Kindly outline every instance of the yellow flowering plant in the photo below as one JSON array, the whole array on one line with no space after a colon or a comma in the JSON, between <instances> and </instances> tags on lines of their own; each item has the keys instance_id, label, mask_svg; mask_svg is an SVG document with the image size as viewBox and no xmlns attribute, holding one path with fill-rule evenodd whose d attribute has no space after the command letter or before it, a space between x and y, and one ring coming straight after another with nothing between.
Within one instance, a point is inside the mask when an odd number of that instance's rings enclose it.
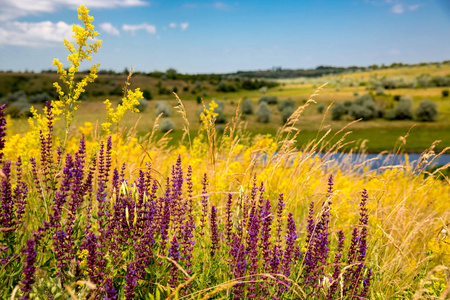
<instances>
[{"instance_id":1,"label":"yellow flowering plant","mask_svg":"<svg viewBox=\"0 0 450 300\"><path fill-rule=\"evenodd\" d=\"M57 73L60 74L60 79L65 89L57 82L53 83L59 97L59 101L53 101L52 106L60 109L59 114L64 113L66 130L64 142L66 141L70 126L74 117L74 113L79 107L81 94L85 91L85 87L96 79L100 64L95 64L90 67L90 73L76 83L75 76L79 69L81 63L85 60L92 60L92 53L96 53L101 46L102 40L95 40L96 36L100 33L94 30L94 25L92 25L94 18L89 15L89 10L82 4L78 10L78 19L83 22L84 27L73 24L73 37L76 42L76 46L66 39L64 39L64 45L70 53L66 59L71 63L68 70L64 69L63 63L56 59L53 60L53 65L57 65ZM92 43L88 44L88 39L94 40Z\"/></svg>"},{"instance_id":2,"label":"yellow flowering plant","mask_svg":"<svg viewBox=\"0 0 450 300\"><path fill-rule=\"evenodd\" d=\"M140 90L140 88L135 89L135 91L127 90L127 86L130 85L130 78L132 74L132 68L125 84L124 92L124 96L122 99L122 104L119 104L116 109L112 108L112 104L108 98L103 102L106 106L106 113L107 121L101 124L103 133L108 134L110 133L110 128L112 124L116 124L116 130L118 134L121 119L127 111L131 111L133 114L140 111L135 107L139 104L139 100L143 98L143 94Z\"/></svg>"}]
</instances>

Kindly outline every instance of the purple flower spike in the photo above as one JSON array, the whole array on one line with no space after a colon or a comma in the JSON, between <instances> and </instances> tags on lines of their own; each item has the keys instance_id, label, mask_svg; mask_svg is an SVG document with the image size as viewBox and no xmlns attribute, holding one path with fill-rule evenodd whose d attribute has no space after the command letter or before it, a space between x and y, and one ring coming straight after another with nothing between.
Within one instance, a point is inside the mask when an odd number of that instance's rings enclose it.
<instances>
[{"instance_id":1,"label":"purple flower spike","mask_svg":"<svg viewBox=\"0 0 450 300\"><path fill-rule=\"evenodd\" d=\"M19 298L22 300L29 299L28 294L31 290L32 285L35 283L34 274L36 269L34 265L36 261L36 242L34 238L27 239L27 246L24 253L26 257L24 264L24 268L22 272L23 272L24 278L21 282L21 289L25 294Z\"/></svg>"},{"instance_id":2,"label":"purple flower spike","mask_svg":"<svg viewBox=\"0 0 450 300\"><path fill-rule=\"evenodd\" d=\"M279 267L281 260L282 253L281 238L282 227L283 219L282 221L283 214L284 202L283 198L283 194L280 194L278 199L277 214L276 218L277 218L275 241L275 242L272 253L271 264L272 272L276 274L279 272Z\"/></svg>"},{"instance_id":3,"label":"purple flower spike","mask_svg":"<svg viewBox=\"0 0 450 300\"><path fill-rule=\"evenodd\" d=\"M202 209L200 223L200 232L199 234L203 236L204 235L203 228L205 227L206 219L208 208L208 200L209 196L207 194L207 187L208 185L207 176L205 172L204 175L202 182L203 187L201 199Z\"/></svg>"},{"instance_id":4,"label":"purple flower spike","mask_svg":"<svg viewBox=\"0 0 450 300\"><path fill-rule=\"evenodd\" d=\"M3 227L8 228L14 225L13 223L14 207L13 197L12 193L11 172L11 162L5 161L3 164L3 170L4 178L1 179L1 184L0 189L1 193L0 197L1 199L0 214L0 222Z\"/></svg>"},{"instance_id":5,"label":"purple flower spike","mask_svg":"<svg viewBox=\"0 0 450 300\"><path fill-rule=\"evenodd\" d=\"M138 284L137 279L137 273L132 264L131 262L130 264L128 264L128 268L127 274L125 279L126 283L125 288L125 299L127 300L131 300L135 299L134 294L136 288Z\"/></svg>"},{"instance_id":6,"label":"purple flower spike","mask_svg":"<svg viewBox=\"0 0 450 300\"><path fill-rule=\"evenodd\" d=\"M234 278L239 279L244 276L247 268L247 263L245 245L241 241L241 237L234 233L232 233L232 244L230 249L230 253L233 258L232 264L233 268L232 269L234 274ZM234 295L234 299L243 299L245 291L244 287L244 283L239 283L234 285L234 289L233 293Z\"/></svg>"},{"instance_id":7,"label":"purple flower spike","mask_svg":"<svg viewBox=\"0 0 450 300\"><path fill-rule=\"evenodd\" d=\"M108 277L105 281L104 287L105 293L106 295L103 296L103 300L117 300L118 298L118 296L116 292L115 291L112 280L109 278Z\"/></svg>"},{"instance_id":8,"label":"purple flower spike","mask_svg":"<svg viewBox=\"0 0 450 300\"><path fill-rule=\"evenodd\" d=\"M6 106L6 104L4 104L0 106L0 164L3 160L3 156L4 156L2 149L3 150L5 145L6 129L6 120L4 116L5 114L4 110Z\"/></svg>"},{"instance_id":9,"label":"purple flower spike","mask_svg":"<svg viewBox=\"0 0 450 300\"><path fill-rule=\"evenodd\" d=\"M297 238L296 229L296 225L294 221L292 213L289 213L288 216L286 237L286 247L284 251L283 261L281 266L283 275L287 277L291 276L290 275L291 266L294 254L294 249L295 249L294 245Z\"/></svg>"},{"instance_id":10,"label":"purple flower spike","mask_svg":"<svg viewBox=\"0 0 450 300\"><path fill-rule=\"evenodd\" d=\"M345 238L344 234L342 230L341 229L338 233L338 244L333 262L334 266L332 278L332 283L328 291L328 294L326 299L330 300L333 299L338 287L339 281L339 277L341 270L341 261L344 244L344 240Z\"/></svg>"},{"instance_id":11,"label":"purple flower spike","mask_svg":"<svg viewBox=\"0 0 450 300\"><path fill-rule=\"evenodd\" d=\"M216 251L220 248L219 241L219 235L217 223L217 210L214 205L212 205L211 210L210 219L211 239L211 249L210 253L211 257L213 257Z\"/></svg>"},{"instance_id":12,"label":"purple flower spike","mask_svg":"<svg viewBox=\"0 0 450 300\"><path fill-rule=\"evenodd\" d=\"M171 245L169 249L169 254L168 256L174 260L176 262L180 261L179 244L176 236L174 236L171 242ZM171 263L170 272L171 275L169 281L169 285L173 288L177 287L178 275L178 267L173 263Z\"/></svg>"},{"instance_id":13,"label":"purple flower spike","mask_svg":"<svg viewBox=\"0 0 450 300\"><path fill-rule=\"evenodd\" d=\"M226 206L226 218L225 231L225 235L227 242L228 245L232 244L231 243L231 235L233 224L232 225L231 213L232 199L232 195L231 192L228 196L228 200Z\"/></svg>"},{"instance_id":14,"label":"purple flower spike","mask_svg":"<svg viewBox=\"0 0 450 300\"><path fill-rule=\"evenodd\" d=\"M28 188L26 183L22 178L22 162L20 156L16 165L16 172L17 176L16 185L13 196L15 205L16 207L16 219L15 221L16 225L19 225L23 215L25 211L25 208L27 203L27 199L26 199L28 192Z\"/></svg>"}]
</instances>

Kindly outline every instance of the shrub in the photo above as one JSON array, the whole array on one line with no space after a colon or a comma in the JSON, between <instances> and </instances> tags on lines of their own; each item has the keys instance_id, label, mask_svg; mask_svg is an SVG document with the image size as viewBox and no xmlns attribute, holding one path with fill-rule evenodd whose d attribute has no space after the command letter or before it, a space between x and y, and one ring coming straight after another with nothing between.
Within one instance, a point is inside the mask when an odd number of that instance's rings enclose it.
<instances>
[{"instance_id":1,"label":"shrub","mask_svg":"<svg viewBox=\"0 0 450 300\"><path fill-rule=\"evenodd\" d=\"M322 103L318 105L317 108L318 113L322 114L324 111L326 107L325 104Z\"/></svg>"},{"instance_id":2,"label":"shrub","mask_svg":"<svg viewBox=\"0 0 450 300\"><path fill-rule=\"evenodd\" d=\"M168 117L171 115L171 109L167 102L163 101L160 101L155 103L156 111L156 116L159 116L161 113L163 118Z\"/></svg>"},{"instance_id":3,"label":"shrub","mask_svg":"<svg viewBox=\"0 0 450 300\"><path fill-rule=\"evenodd\" d=\"M218 98L213 98L214 102L219 106L215 109L217 110L221 110L223 111L225 107L225 102L217 99Z\"/></svg>"},{"instance_id":4,"label":"shrub","mask_svg":"<svg viewBox=\"0 0 450 300\"><path fill-rule=\"evenodd\" d=\"M349 113L350 108L353 104L353 101L349 100L345 100L343 103L343 104L346 109L346 113Z\"/></svg>"},{"instance_id":5,"label":"shrub","mask_svg":"<svg viewBox=\"0 0 450 300\"><path fill-rule=\"evenodd\" d=\"M391 111L386 114L386 119L391 120L405 120L412 119L413 117L412 108L411 110L412 104L412 98L407 96L402 96L399 102L395 108Z\"/></svg>"},{"instance_id":6,"label":"shrub","mask_svg":"<svg viewBox=\"0 0 450 300\"><path fill-rule=\"evenodd\" d=\"M218 86L217 91L220 92L234 92L238 90L238 87L233 83L228 83L224 81L221 81Z\"/></svg>"},{"instance_id":7,"label":"shrub","mask_svg":"<svg viewBox=\"0 0 450 300\"><path fill-rule=\"evenodd\" d=\"M375 90L375 94L379 96L385 95L385 90L382 86L378 86Z\"/></svg>"},{"instance_id":8,"label":"shrub","mask_svg":"<svg viewBox=\"0 0 450 300\"><path fill-rule=\"evenodd\" d=\"M194 88L197 89L201 89L202 85L202 82L197 80L196 82L195 80Z\"/></svg>"},{"instance_id":9,"label":"shrub","mask_svg":"<svg viewBox=\"0 0 450 300\"><path fill-rule=\"evenodd\" d=\"M430 86L431 81L431 77L427 75L422 75L417 78L417 82L420 87L425 88L429 86Z\"/></svg>"},{"instance_id":10,"label":"shrub","mask_svg":"<svg viewBox=\"0 0 450 300\"><path fill-rule=\"evenodd\" d=\"M276 96L264 96L260 98L258 102L260 105L263 102L265 102L270 105L274 105L278 103L278 97Z\"/></svg>"},{"instance_id":11,"label":"shrub","mask_svg":"<svg viewBox=\"0 0 450 300\"><path fill-rule=\"evenodd\" d=\"M159 128L160 131L165 133L171 130L173 131L175 129L175 125L174 122L169 119L165 119L160 123Z\"/></svg>"},{"instance_id":12,"label":"shrub","mask_svg":"<svg viewBox=\"0 0 450 300\"><path fill-rule=\"evenodd\" d=\"M24 91L20 90L12 93L7 93L9 94L1 99L0 100L0 104L7 104L18 101L27 102L28 100L26 95Z\"/></svg>"},{"instance_id":13,"label":"shrub","mask_svg":"<svg viewBox=\"0 0 450 300\"><path fill-rule=\"evenodd\" d=\"M340 120L342 116L346 114L347 112L347 110L343 104L339 102L335 103L334 103L331 109L331 112L332 120Z\"/></svg>"},{"instance_id":14,"label":"shrub","mask_svg":"<svg viewBox=\"0 0 450 300\"><path fill-rule=\"evenodd\" d=\"M146 109L148 105L148 101L145 99L140 99L139 101L139 105L136 105L135 108L136 108L140 111L138 112L144 112Z\"/></svg>"},{"instance_id":15,"label":"shrub","mask_svg":"<svg viewBox=\"0 0 450 300\"><path fill-rule=\"evenodd\" d=\"M271 119L271 110L267 103L268 102L262 101L259 105L257 110L256 113L257 117L257 121L261 123L269 123Z\"/></svg>"},{"instance_id":16,"label":"shrub","mask_svg":"<svg viewBox=\"0 0 450 300\"><path fill-rule=\"evenodd\" d=\"M11 103L7 106L6 110L6 114L9 114L12 118L31 117L32 115L30 110L31 106L30 103L28 103L26 98L22 98L17 101Z\"/></svg>"},{"instance_id":17,"label":"shrub","mask_svg":"<svg viewBox=\"0 0 450 300\"><path fill-rule=\"evenodd\" d=\"M369 120L374 118L379 117L381 112L378 106L373 101L371 102L367 102L362 105L353 104L350 108L349 113L354 119L358 119Z\"/></svg>"},{"instance_id":18,"label":"shrub","mask_svg":"<svg viewBox=\"0 0 450 300\"><path fill-rule=\"evenodd\" d=\"M442 97L448 97L449 95L449 90L443 90L442 93Z\"/></svg>"},{"instance_id":19,"label":"shrub","mask_svg":"<svg viewBox=\"0 0 450 300\"><path fill-rule=\"evenodd\" d=\"M143 97L148 100L152 100L153 98L153 97L150 90L146 89L145 89L141 92L143 92Z\"/></svg>"},{"instance_id":20,"label":"shrub","mask_svg":"<svg viewBox=\"0 0 450 300\"><path fill-rule=\"evenodd\" d=\"M166 88L161 86L158 90L158 94L161 95L170 95L171 93L171 91L170 90Z\"/></svg>"},{"instance_id":21,"label":"shrub","mask_svg":"<svg viewBox=\"0 0 450 300\"><path fill-rule=\"evenodd\" d=\"M417 120L427 122L434 121L438 114L437 109L437 104L429 100L422 100L416 110L415 112Z\"/></svg>"},{"instance_id":22,"label":"shrub","mask_svg":"<svg viewBox=\"0 0 450 300\"><path fill-rule=\"evenodd\" d=\"M102 90L93 90L91 93L91 95L94 97L98 97L106 95L104 94L106 93Z\"/></svg>"},{"instance_id":23,"label":"shrub","mask_svg":"<svg viewBox=\"0 0 450 300\"><path fill-rule=\"evenodd\" d=\"M244 114L253 114L254 112L254 107L253 103L250 99L246 98L242 101L242 107L241 107L243 115Z\"/></svg>"},{"instance_id":24,"label":"shrub","mask_svg":"<svg viewBox=\"0 0 450 300\"><path fill-rule=\"evenodd\" d=\"M370 94L365 94L355 99L351 106L347 110L350 115L356 119L369 120L381 116L382 114L381 110L375 102Z\"/></svg>"},{"instance_id":25,"label":"shrub","mask_svg":"<svg viewBox=\"0 0 450 300\"><path fill-rule=\"evenodd\" d=\"M109 90L109 95L115 95L119 96L123 95L123 91L122 87L118 86L115 86L110 92Z\"/></svg>"},{"instance_id":26,"label":"shrub","mask_svg":"<svg viewBox=\"0 0 450 300\"><path fill-rule=\"evenodd\" d=\"M450 86L450 77L448 76L437 76L432 78L432 82L434 86L441 87Z\"/></svg>"},{"instance_id":27,"label":"shrub","mask_svg":"<svg viewBox=\"0 0 450 300\"><path fill-rule=\"evenodd\" d=\"M259 92L263 94L267 93L268 89L268 87L266 86L264 86L260 88L259 91Z\"/></svg>"},{"instance_id":28,"label":"shrub","mask_svg":"<svg viewBox=\"0 0 450 300\"><path fill-rule=\"evenodd\" d=\"M401 97L401 95L394 95L393 98L394 101L399 101Z\"/></svg>"},{"instance_id":29,"label":"shrub","mask_svg":"<svg viewBox=\"0 0 450 300\"><path fill-rule=\"evenodd\" d=\"M39 93L31 96L29 98L29 102L32 103L46 103L46 102L51 100L51 96L48 93L44 92L43 93Z\"/></svg>"},{"instance_id":30,"label":"shrub","mask_svg":"<svg viewBox=\"0 0 450 300\"><path fill-rule=\"evenodd\" d=\"M289 99L281 101L279 105L278 104L278 109L279 111L283 111L284 109L288 107L293 108L295 108L295 102L292 100Z\"/></svg>"},{"instance_id":31,"label":"shrub","mask_svg":"<svg viewBox=\"0 0 450 300\"><path fill-rule=\"evenodd\" d=\"M291 116L295 111L295 108L291 106L287 106L282 110L281 115L281 116L283 124L285 124Z\"/></svg>"}]
</instances>

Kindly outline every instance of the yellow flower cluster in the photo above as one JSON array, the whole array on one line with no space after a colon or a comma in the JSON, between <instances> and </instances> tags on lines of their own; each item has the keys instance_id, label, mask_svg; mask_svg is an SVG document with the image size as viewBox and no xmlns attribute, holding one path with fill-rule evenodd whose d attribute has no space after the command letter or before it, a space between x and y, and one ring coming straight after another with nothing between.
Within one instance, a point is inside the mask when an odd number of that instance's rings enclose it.
<instances>
[{"instance_id":1,"label":"yellow flower cluster","mask_svg":"<svg viewBox=\"0 0 450 300\"><path fill-rule=\"evenodd\" d=\"M213 111L218 107L218 103L217 105L214 100L212 100L209 105L209 108L204 108L203 112L200 114L200 118L205 127L206 127L212 123L215 118L216 117L219 115Z\"/></svg>"},{"instance_id":2,"label":"yellow flower cluster","mask_svg":"<svg viewBox=\"0 0 450 300\"><path fill-rule=\"evenodd\" d=\"M84 276L88 276L87 258L89 253L87 249L84 249L76 254L79 260L79 267L81 271Z\"/></svg>"},{"instance_id":3,"label":"yellow flower cluster","mask_svg":"<svg viewBox=\"0 0 450 300\"><path fill-rule=\"evenodd\" d=\"M112 107L111 109L112 103L108 99L104 101L105 106L106 104L107 121L101 125L103 133L110 134L110 126L115 123L118 129L121 120L123 116L127 111L131 111L133 113L140 112L135 106L139 105L139 100L143 98L143 94L138 87L134 92L129 90L127 92L126 96L122 100L122 104L119 104L115 111Z\"/></svg>"},{"instance_id":4,"label":"yellow flower cluster","mask_svg":"<svg viewBox=\"0 0 450 300\"><path fill-rule=\"evenodd\" d=\"M79 69L80 64L85 60L92 60L92 53L96 53L101 46L102 40L95 41L90 44L86 44L89 38L94 39L99 33L95 31L92 23L94 18L88 15L89 11L83 4L78 10L79 18L84 23L84 28L74 24L72 28L73 32L73 37L76 41L77 47L65 38L64 43L67 49L70 53L67 59L71 64L68 71L64 69L63 65L58 59L54 59L53 64L57 66L57 71L60 75L60 79L66 88L65 92L59 83L55 82L54 85L59 96L60 101L53 104L60 108L65 107L64 114L66 122L66 131L73 120L73 112L77 110L79 106L79 100L81 93L85 92L85 87L96 79L99 67L99 64L95 64L90 67L90 72L80 82L75 82L75 76Z\"/></svg>"}]
</instances>

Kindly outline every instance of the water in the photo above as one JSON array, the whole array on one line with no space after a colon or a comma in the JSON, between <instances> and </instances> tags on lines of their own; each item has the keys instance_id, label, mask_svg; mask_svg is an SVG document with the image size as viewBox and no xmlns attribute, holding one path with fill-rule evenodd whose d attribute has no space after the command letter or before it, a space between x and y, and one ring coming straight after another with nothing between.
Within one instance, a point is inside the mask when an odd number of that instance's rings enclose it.
<instances>
[{"instance_id":1,"label":"water","mask_svg":"<svg viewBox=\"0 0 450 300\"><path fill-rule=\"evenodd\" d=\"M339 163L341 165L347 166L351 169L355 169L368 167L370 170L374 170L385 167L403 165L408 164L414 168L418 166L422 169L425 168L442 166L450 163L450 154L443 154L439 156L434 155L430 155L427 157L423 157L422 154L415 153L394 155L396 154L358 154L336 153L332 154L318 153L317 155L322 159Z\"/></svg>"}]
</instances>

